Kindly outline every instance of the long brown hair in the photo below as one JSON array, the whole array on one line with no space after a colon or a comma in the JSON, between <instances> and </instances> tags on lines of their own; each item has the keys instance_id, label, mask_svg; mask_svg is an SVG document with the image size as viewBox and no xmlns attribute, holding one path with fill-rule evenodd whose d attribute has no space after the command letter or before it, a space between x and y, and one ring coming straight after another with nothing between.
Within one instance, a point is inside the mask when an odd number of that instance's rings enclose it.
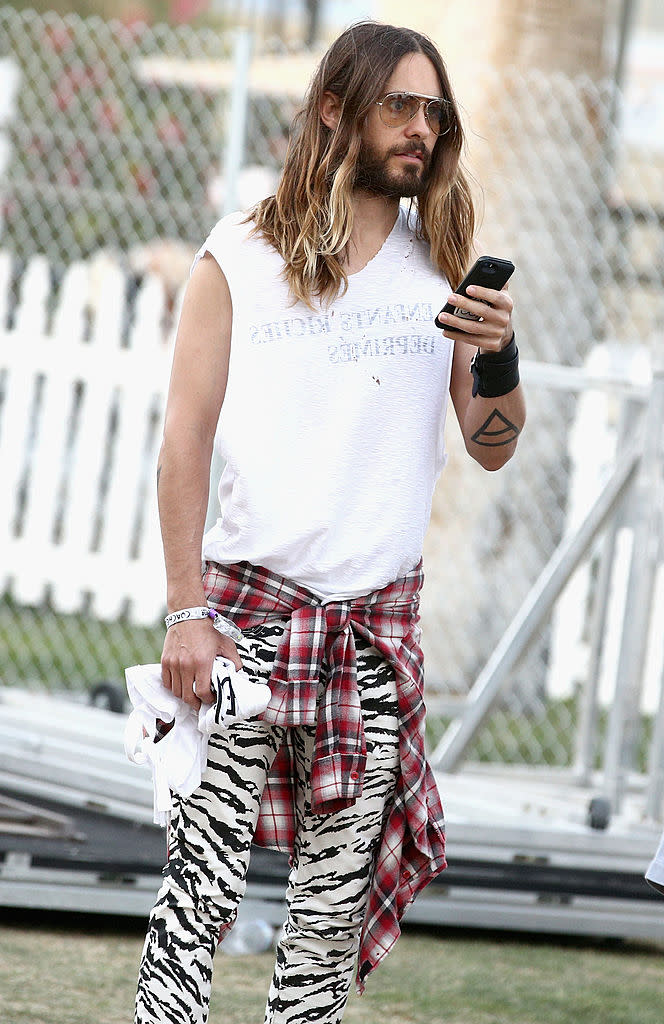
<instances>
[{"instance_id":1,"label":"long brown hair","mask_svg":"<svg viewBox=\"0 0 664 1024\"><path fill-rule=\"evenodd\" d=\"M470 259L474 229L474 212L470 189L460 161L464 141L459 114L443 59L431 39L413 30L372 22L360 22L347 29L331 46L314 74L302 107L294 121L283 172L275 195L258 203L249 215L257 231L279 251L285 263L285 276L293 296L312 307L314 298L326 304L348 287L343 257L353 228L352 196L363 123L376 100L380 98L399 61L411 53L421 53L430 59L440 79L442 96L453 105L455 128L435 141L428 180L417 200L417 234L429 243L432 261L455 288L461 281ZM332 92L341 100L341 116L335 132L324 124L319 113L324 92Z\"/></svg>"}]
</instances>

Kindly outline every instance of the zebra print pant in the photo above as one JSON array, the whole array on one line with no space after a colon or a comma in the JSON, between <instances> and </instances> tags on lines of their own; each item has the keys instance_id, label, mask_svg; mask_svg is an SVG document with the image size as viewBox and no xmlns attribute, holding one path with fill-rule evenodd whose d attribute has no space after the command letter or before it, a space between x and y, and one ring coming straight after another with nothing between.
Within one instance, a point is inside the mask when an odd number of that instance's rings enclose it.
<instances>
[{"instance_id":1,"label":"zebra print pant","mask_svg":"<svg viewBox=\"0 0 664 1024\"><path fill-rule=\"evenodd\" d=\"M275 968L265 1010L265 1024L338 1024L342 1019L351 984L376 853L394 789L399 763L397 696L393 670L365 640L356 637L358 679L367 747L367 758L363 794L352 807L331 815L316 815L311 812L309 784L315 727L292 727L297 764L297 823L296 842L286 895L288 913L277 947ZM151 916L140 967L134 1024L205 1024L208 1018L213 958L219 940L232 922L245 888L250 849L265 779L286 729L253 719L210 737L208 764L201 786L188 799L177 801L169 832L169 863ZM271 624L251 631L239 645L245 671L266 682L282 629Z\"/></svg>"}]
</instances>

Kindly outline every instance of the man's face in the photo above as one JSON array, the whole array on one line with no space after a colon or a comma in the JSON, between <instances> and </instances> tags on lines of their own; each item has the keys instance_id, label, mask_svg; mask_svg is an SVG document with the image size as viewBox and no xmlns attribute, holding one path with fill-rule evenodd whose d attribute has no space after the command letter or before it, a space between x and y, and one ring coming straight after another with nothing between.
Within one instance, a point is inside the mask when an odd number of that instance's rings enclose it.
<instances>
[{"instance_id":1,"label":"man's face","mask_svg":"<svg viewBox=\"0 0 664 1024\"><path fill-rule=\"evenodd\" d=\"M426 185L429 173L432 153L437 137L431 130L422 107L412 119L400 127L388 127L380 120L380 108L374 104L365 122L356 172L355 187L372 193L389 197L410 197L418 195ZM386 86L384 92L408 92L420 95L441 96L441 87L436 70L428 57L415 52L402 58Z\"/></svg>"}]
</instances>

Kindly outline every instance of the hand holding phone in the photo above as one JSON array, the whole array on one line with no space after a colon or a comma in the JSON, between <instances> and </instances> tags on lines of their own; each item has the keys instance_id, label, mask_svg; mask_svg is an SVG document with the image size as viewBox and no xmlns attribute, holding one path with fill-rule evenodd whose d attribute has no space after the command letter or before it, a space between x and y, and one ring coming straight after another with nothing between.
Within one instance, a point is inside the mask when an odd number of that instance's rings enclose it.
<instances>
[{"instance_id":1,"label":"hand holding phone","mask_svg":"<svg viewBox=\"0 0 664 1024\"><path fill-rule=\"evenodd\" d=\"M508 281L515 269L514 264L509 260L486 256L482 256L476 262L456 290L456 294L466 295L468 286L475 285L500 291ZM443 308L442 312L466 319L478 321L480 316L461 307L455 306L448 302ZM436 316L434 323L441 330L449 329L462 333L468 333L440 322Z\"/></svg>"}]
</instances>

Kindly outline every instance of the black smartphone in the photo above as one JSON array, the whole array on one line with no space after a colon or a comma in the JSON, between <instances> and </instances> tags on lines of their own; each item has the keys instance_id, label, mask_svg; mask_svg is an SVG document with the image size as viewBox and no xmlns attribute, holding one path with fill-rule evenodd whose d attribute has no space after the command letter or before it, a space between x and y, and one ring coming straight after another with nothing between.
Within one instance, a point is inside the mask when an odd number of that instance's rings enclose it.
<instances>
[{"instance_id":1,"label":"black smartphone","mask_svg":"<svg viewBox=\"0 0 664 1024\"><path fill-rule=\"evenodd\" d=\"M469 272L455 291L456 294L466 294L466 290L469 285L476 285L501 290L516 268L510 260L486 256L481 256L475 263ZM455 306L447 302L442 311L459 316L465 319L479 320L480 316ZM439 322L437 317L434 322L438 328L445 329L448 325Z\"/></svg>"}]
</instances>

